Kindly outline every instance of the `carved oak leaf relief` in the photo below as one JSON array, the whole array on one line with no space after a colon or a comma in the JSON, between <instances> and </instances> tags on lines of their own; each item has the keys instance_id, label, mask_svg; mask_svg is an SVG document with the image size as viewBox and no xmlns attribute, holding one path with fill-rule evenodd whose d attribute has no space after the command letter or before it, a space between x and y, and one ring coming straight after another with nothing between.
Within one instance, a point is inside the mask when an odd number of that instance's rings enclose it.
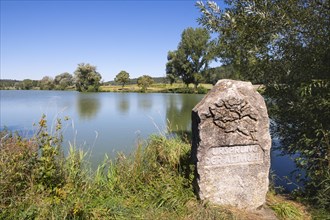
<instances>
[{"instance_id":1,"label":"carved oak leaf relief","mask_svg":"<svg viewBox=\"0 0 330 220\"><path fill-rule=\"evenodd\" d=\"M214 124L223 129L227 133L232 132L236 132L241 135L249 137L253 140L255 140L254 134L257 130L257 116L252 106L248 104L245 100L233 97L225 100L220 100L208 109L213 117Z\"/></svg>"}]
</instances>

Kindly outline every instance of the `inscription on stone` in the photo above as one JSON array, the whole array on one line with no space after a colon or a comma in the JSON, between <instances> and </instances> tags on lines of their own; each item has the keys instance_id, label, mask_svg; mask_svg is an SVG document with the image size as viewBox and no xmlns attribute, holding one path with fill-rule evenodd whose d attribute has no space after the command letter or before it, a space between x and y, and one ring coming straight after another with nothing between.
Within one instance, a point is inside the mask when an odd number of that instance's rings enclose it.
<instances>
[{"instance_id":1,"label":"inscription on stone","mask_svg":"<svg viewBox=\"0 0 330 220\"><path fill-rule=\"evenodd\" d=\"M269 182L270 155L271 141L269 131L269 120L265 103L263 97L255 90L250 82L246 82L230 80L220 80L204 98L194 108L192 112L192 158L196 168L196 178L195 185L200 199L213 203L221 205L230 205L245 209L256 209L260 207L265 203Z\"/></svg>"},{"instance_id":2,"label":"inscription on stone","mask_svg":"<svg viewBox=\"0 0 330 220\"><path fill-rule=\"evenodd\" d=\"M263 152L259 145L238 145L234 146L228 146L214 147L210 148L207 154L205 162L205 166L219 166L236 165L253 164L262 163L263 161Z\"/></svg>"}]
</instances>

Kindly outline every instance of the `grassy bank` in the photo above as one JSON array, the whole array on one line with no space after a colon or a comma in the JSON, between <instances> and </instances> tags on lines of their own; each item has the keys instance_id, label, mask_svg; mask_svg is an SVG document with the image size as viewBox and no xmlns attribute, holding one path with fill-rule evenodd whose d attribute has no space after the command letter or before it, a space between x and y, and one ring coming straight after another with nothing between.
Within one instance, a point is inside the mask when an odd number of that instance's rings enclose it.
<instances>
[{"instance_id":1,"label":"grassy bank","mask_svg":"<svg viewBox=\"0 0 330 220\"><path fill-rule=\"evenodd\" d=\"M56 126L56 132L51 135L47 132L46 119L44 118L39 122L40 128L34 138L24 139L6 132L1 132L0 163L0 219L257 219L261 217L257 214L241 211L228 207L221 207L201 202L196 198L192 186L194 166L189 163L190 145L187 141L177 138L169 139L163 136L152 136L145 142L138 145L134 153L130 155L117 154L116 159L112 160L105 156L104 161L98 166L97 170L92 170L84 152L77 150L72 146L68 155L64 156L61 150L61 120ZM267 200L269 206L277 212L280 219L309 219L310 215L302 205L270 193Z\"/></svg>"},{"instance_id":2,"label":"grassy bank","mask_svg":"<svg viewBox=\"0 0 330 220\"><path fill-rule=\"evenodd\" d=\"M200 84L197 89L196 91L193 86L195 85L191 84L187 87L185 84L181 83L175 83L171 85L169 84L155 83L151 85L151 86L147 88L146 92L163 93L194 93L205 94L213 87L212 84ZM100 92L141 92L141 88L136 84L129 84L131 85L126 85L123 87L119 85L115 85L101 86L99 89Z\"/></svg>"}]
</instances>

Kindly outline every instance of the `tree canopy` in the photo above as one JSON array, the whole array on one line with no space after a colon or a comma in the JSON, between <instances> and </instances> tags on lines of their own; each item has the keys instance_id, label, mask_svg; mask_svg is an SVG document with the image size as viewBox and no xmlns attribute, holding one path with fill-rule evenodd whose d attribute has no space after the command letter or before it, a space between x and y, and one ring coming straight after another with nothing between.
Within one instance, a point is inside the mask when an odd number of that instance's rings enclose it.
<instances>
[{"instance_id":1,"label":"tree canopy","mask_svg":"<svg viewBox=\"0 0 330 220\"><path fill-rule=\"evenodd\" d=\"M22 82L22 87L21 85L22 89L27 90L29 90L33 88L33 81L30 79L24 79Z\"/></svg>"},{"instance_id":2,"label":"tree canopy","mask_svg":"<svg viewBox=\"0 0 330 220\"><path fill-rule=\"evenodd\" d=\"M129 73L125 71L121 71L121 72L117 74L114 80L117 83L123 84L122 85L123 88L127 82L128 83L130 81L130 77Z\"/></svg>"},{"instance_id":3,"label":"tree canopy","mask_svg":"<svg viewBox=\"0 0 330 220\"><path fill-rule=\"evenodd\" d=\"M82 64L78 64L78 66L74 73L75 77L75 83L77 91L82 92L94 92L98 91L100 84L101 78L102 78L100 74L96 70L96 66L93 66L89 64L80 63Z\"/></svg>"},{"instance_id":4,"label":"tree canopy","mask_svg":"<svg viewBox=\"0 0 330 220\"><path fill-rule=\"evenodd\" d=\"M140 88L141 86L141 89L144 93L150 85L154 83L154 82L151 76L145 75L142 76L137 79L137 83Z\"/></svg>"},{"instance_id":5,"label":"tree canopy","mask_svg":"<svg viewBox=\"0 0 330 220\"><path fill-rule=\"evenodd\" d=\"M39 85L40 89L43 90L52 90L54 87L54 81L52 77L48 76L45 76L40 80Z\"/></svg>"},{"instance_id":6,"label":"tree canopy","mask_svg":"<svg viewBox=\"0 0 330 220\"><path fill-rule=\"evenodd\" d=\"M196 87L200 83L203 78L203 74L208 67L209 63L213 59L212 52L212 44L210 40L210 35L208 31L204 28L188 28L183 31L181 36L181 40L177 48L177 50L168 52L166 68L166 72L169 79L173 79L173 82L177 76L177 78L181 78L183 82L187 85L193 83Z\"/></svg>"},{"instance_id":7,"label":"tree canopy","mask_svg":"<svg viewBox=\"0 0 330 220\"><path fill-rule=\"evenodd\" d=\"M210 68L206 71L205 76L205 82L208 83L215 85L219 79L230 79L237 80L241 79L237 71L234 71L233 65L222 65L222 66Z\"/></svg>"},{"instance_id":8,"label":"tree canopy","mask_svg":"<svg viewBox=\"0 0 330 220\"><path fill-rule=\"evenodd\" d=\"M73 77L70 73L66 72L61 74L60 74L56 76L55 77L54 81L55 87L55 89L63 90L67 88L68 87L73 85Z\"/></svg>"},{"instance_id":9,"label":"tree canopy","mask_svg":"<svg viewBox=\"0 0 330 220\"><path fill-rule=\"evenodd\" d=\"M205 4L201 2L196 3L202 13L199 22L210 30L218 34L216 41L217 48L216 53L221 62L233 65L234 69L246 79L264 84L266 89L265 95L269 97L269 106L271 115L275 123L274 134L281 138L283 152L297 156L296 161L297 166L306 171L306 175L301 177L301 181L305 184L304 193L314 204L329 208L330 202L330 145L329 141L330 131L330 94L329 89L330 67L329 63L330 57L330 0L317 0L313 1L303 0L251 0L247 1L233 0L227 0L227 9L220 9L216 3L210 1Z\"/></svg>"}]
</instances>

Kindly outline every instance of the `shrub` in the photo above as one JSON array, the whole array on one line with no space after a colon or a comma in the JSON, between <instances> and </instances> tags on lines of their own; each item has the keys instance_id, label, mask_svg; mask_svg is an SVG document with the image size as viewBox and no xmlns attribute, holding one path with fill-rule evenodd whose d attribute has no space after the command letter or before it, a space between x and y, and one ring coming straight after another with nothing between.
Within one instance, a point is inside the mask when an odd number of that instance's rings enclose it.
<instances>
[{"instance_id":1,"label":"shrub","mask_svg":"<svg viewBox=\"0 0 330 220\"><path fill-rule=\"evenodd\" d=\"M0 134L1 141L0 150L0 184L1 188L0 193L1 204L8 205L11 203L11 199L17 199L24 194L27 189L31 187L31 183L33 176L33 171L36 167L38 154L37 151L37 147L35 143L29 140L25 140L21 138L17 135L11 133L7 131L2 131Z\"/></svg>"},{"instance_id":2,"label":"shrub","mask_svg":"<svg viewBox=\"0 0 330 220\"><path fill-rule=\"evenodd\" d=\"M200 86L197 88L197 93L200 94L206 94L208 91L208 89L204 88L206 87Z\"/></svg>"}]
</instances>

